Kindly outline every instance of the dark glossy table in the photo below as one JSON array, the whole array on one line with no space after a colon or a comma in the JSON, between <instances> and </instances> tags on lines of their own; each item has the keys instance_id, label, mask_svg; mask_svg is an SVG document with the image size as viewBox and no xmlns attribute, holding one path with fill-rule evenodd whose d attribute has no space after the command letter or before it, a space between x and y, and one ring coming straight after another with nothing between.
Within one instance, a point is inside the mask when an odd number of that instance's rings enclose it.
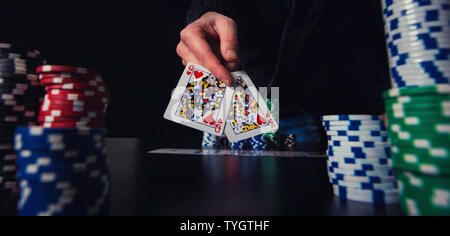
<instances>
[{"instance_id":1,"label":"dark glossy table","mask_svg":"<svg viewBox=\"0 0 450 236\"><path fill-rule=\"evenodd\" d=\"M365 216L382 215L402 215L401 211L399 206L375 206L353 202L343 202L334 196L327 176L326 159L314 157L309 158L247 157L182 156L162 155L148 155L147 151L158 148L147 142L136 139L108 139L107 144L109 164L112 175L112 196L111 215L198 216L221 216L225 215L244 216L311 215L360 215ZM0 199L0 215L14 215L15 199Z\"/></svg>"}]
</instances>

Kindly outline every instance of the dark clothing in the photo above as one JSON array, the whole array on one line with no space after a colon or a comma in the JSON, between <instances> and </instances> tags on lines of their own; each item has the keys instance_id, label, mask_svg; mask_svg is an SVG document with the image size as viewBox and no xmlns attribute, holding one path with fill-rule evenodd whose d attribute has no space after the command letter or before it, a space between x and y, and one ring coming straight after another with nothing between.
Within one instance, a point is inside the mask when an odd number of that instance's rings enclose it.
<instances>
[{"instance_id":1,"label":"dark clothing","mask_svg":"<svg viewBox=\"0 0 450 236\"><path fill-rule=\"evenodd\" d=\"M380 1L344 0L193 0L186 19L190 23L201 17L206 12L213 11L223 14L235 20L239 28L239 53L242 68L248 73L257 86L268 86L273 77L274 85L281 88L281 113L294 112L302 112L316 115L333 114L373 113L381 114L385 109L381 94L390 87L388 66ZM286 35L282 37L284 27L287 27ZM276 69L278 60L280 65L277 73ZM283 43L283 50L278 50ZM293 8L291 17L288 15Z\"/></svg>"}]
</instances>

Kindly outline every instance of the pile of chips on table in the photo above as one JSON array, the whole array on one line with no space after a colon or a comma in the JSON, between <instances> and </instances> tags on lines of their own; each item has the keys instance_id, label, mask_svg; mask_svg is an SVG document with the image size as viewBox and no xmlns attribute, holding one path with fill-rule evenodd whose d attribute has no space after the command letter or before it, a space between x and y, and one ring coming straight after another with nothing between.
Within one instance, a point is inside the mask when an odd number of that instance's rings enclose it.
<instances>
[{"instance_id":1,"label":"pile of chips on table","mask_svg":"<svg viewBox=\"0 0 450 236\"><path fill-rule=\"evenodd\" d=\"M102 128L105 126L104 121L105 114L109 100L109 93L100 74L90 70L82 68L62 66L53 66L47 65L38 68L37 71L41 84L46 87L46 93L39 117L42 127L51 128L68 128L85 127Z\"/></svg>"},{"instance_id":2,"label":"pile of chips on table","mask_svg":"<svg viewBox=\"0 0 450 236\"><path fill-rule=\"evenodd\" d=\"M375 204L395 204L399 202L399 192L397 188L395 173L390 164L390 145L388 140L386 128L382 117L371 115L331 115L322 117L323 124L326 130L328 138L328 167L330 182L332 183L335 195L343 199Z\"/></svg>"},{"instance_id":3,"label":"pile of chips on table","mask_svg":"<svg viewBox=\"0 0 450 236\"><path fill-rule=\"evenodd\" d=\"M17 152L18 176L21 191L18 209L19 215L30 216L107 215L109 206L110 184L110 177L106 161L104 118L109 96L100 75L95 72L81 68L62 66L42 66L37 69L41 83L46 86L47 94L42 105L38 120L43 124L40 126L17 128L15 139L15 148Z\"/></svg>"},{"instance_id":4,"label":"pile of chips on table","mask_svg":"<svg viewBox=\"0 0 450 236\"><path fill-rule=\"evenodd\" d=\"M392 156L393 164L398 174L399 187L401 191L401 206L408 215L450 215L450 76L450 2L446 0L382 0L392 80L393 89L384 94L389 125L389 134L392 145Z\"/></svg>"},{"instance_id":5,"label":"pile of chips on table","mask_svg":"<svg viewBox=\"0 0 450 236\"><path fill-rule=\"evenodd\" d=\"M226 136L220 137L204 132L202 140L202 148L207 149L223 149L228 148L231 150L239 151L240 150L264 151L269 150L277 150L280 148L279 141L280 143L278 131L273 133L268 133L256 136L249 139L236 142L228 142ZM265 102L274 117L278 114L278 109L273 101L269 99Z\"/></svg>"},{"instance_id":6,"label":"pile of chips on table","mask_svg":"<svg viewBox=\"0 0 450 236\"><path fill-rule=\"evenodd\" d=\"M42 100L44 90L40 85L35 72L36 68L46 62L41 57L39 51L22 46L5 43L0 43L0 141L0 195L10 195L18 192L18 186L16 178L16 166L15 162L16 158L15 152L13 147L14 141L14 133L17 126L36 124L39 105Z\"/></svg>"}]
</instances>

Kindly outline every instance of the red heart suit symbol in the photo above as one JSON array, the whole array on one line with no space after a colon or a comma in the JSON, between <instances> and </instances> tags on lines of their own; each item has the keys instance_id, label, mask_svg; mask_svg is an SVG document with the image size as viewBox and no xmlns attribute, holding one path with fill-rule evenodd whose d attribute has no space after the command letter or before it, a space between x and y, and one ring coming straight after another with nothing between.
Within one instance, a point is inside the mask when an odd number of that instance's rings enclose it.
<instances>
[{"instance_id":1,"label":"red heart suit symbol","mask_svg":"<svg viewBox=\"0 0 450 236\"><path fill-rule=\"evenodd\" d=\"M258 125L260 126L266 124L267 122L263 117L258 114L257 121Z\"/></svg>"},{"instance_id":2,"label":"red heart suit symbol","mask_svg":"<svg viewBox=\"0 0 450 236\"><path fill-rule=\"evenodd\" d=\"M210 115L204 119L204 123L207 124L211 125L212 127L215 123L215 121L212 115L212 114Z\"/></svg>"},{"instance_id":3,"label":"red heart suit symbol","mask_svg":"<svg viewBox=\"0 0 450 236\"><path fill-rule=\"evenodd\" d=\"M189 71L188 70L187 75L191 75L192 73L193 72Z\"/></svg>"},{"instance_id":4,"label":"red heart suit symbol","mask_svg":"<svg viewBox=\"0 0 450 236\"><path fill-rule=\"evenodd\" d=\"M197 71L196 72L195 70L194 75L197 79L202 77L204 74L204 73Z\"/></svg>"}]
</instances>

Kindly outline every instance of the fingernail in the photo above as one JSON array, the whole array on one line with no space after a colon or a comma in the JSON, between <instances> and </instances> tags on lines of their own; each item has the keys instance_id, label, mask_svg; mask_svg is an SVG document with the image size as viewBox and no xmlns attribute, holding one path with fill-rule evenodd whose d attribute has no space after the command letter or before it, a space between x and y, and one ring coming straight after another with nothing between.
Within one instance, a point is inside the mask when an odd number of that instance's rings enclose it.
<instances>
[{"instance_id":1,"label":"fingernail","mask_svg":"<svg viewBox=\"0 0 450 236\"><path fill-rule=\"evenodd\" d=\"M237 57L237 52L234 50L227 50L227 56L230 57L237 58L238 56Z\"/></svg>"}]
</instances>

